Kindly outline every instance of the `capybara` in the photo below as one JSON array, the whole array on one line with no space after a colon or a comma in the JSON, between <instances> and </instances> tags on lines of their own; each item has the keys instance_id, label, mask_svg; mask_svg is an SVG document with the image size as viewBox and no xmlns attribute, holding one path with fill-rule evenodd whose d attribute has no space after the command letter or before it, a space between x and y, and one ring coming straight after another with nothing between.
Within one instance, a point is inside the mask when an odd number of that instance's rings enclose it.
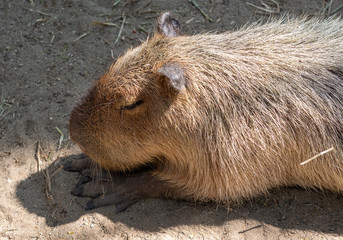
<instances>
[{"instance_id":1,"label":"capybara","mask_svg":"<svg viewBox=\"0 0 343 240\"><path fill-rule=\"evenodd\" d=\"M203 34L188 36L180 34L180 23L167 12L158 17L155 35L136 48L130 49L115 62L74 109L70 119L70 133L73 140L89 158L104 169L115 172L128 172L147 165L154 166L147 170L133 175L127 175L128 181L123 181L126 192L119 186L106 193L109 197L94 201L89 208L115 203L120 206L120 198L127 200L130 190L135 197L172 197L205 201L211 200L223 203L249 198L265 192L274 187L296 185L306 188L327 189L338 193L343 191L343 21L338 17L331 18L307 17L296 18L288 16L244 27L236 31L217 34ZM87 187L87 183L77 193L81 196L91 196L90 189L97 192L96 187ZM307 164L301 165L302 162L330 148L335 150L320 156Z\"/></svg>"}]
</instances>

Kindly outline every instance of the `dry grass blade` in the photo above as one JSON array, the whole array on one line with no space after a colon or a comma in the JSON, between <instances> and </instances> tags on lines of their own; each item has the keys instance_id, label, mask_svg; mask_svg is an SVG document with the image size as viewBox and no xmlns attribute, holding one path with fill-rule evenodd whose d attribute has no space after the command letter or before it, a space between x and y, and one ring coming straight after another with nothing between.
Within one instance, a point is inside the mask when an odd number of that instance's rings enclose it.
<instances>
[{"instance_id":1,"label":"dry grass blade","mask_svg":"<svg viewBox=\"0 0 343 240\"><path fill-rule=\"evenodd\" d=\"M89 34L90 33L85 33L81 35L80 36L73 40L73 42L75 42L83 38Z\"/></svg>"},{"instance_id":2,"label":"dry grass blade","mask_svg":"<svg viewBox=\"0 0 343 240\"><path fill-rule=\"evenodd\" d=\"M12 104L11 104L2 96L0 100L0 120L6 116L10 111L9 108Z\"/></svg>"},{"instance_id":3,"label":"dry grass blade","mask_svg":"<svg viewBox=\"0 0 343 240\"><path fill-rule=\"evenodd\" d=\"M143 33L149 34L149 33L143 26L139 25L138 28L139 30L145 32Z\"/></svg>"},{"instance_id":4,"label":"dry grass blade","mask_svg":"<svg viewBox=\"0 0 343 240\"><path fill-rule=\"evenodd\" d=\"M271 1L274 5L274 7L265 3L261 0L261 5L262 3L263 7L247 2L247 5L251 6L259 10L261 10L256 13L265 14L276 14L280 13L280 7L279 3L275 0L271 0Z\"/></svg>"},{"instance_id":5,"label":"dry grass blade","mask_svg":"<svg viewBox=\"0 0 343 240\"><path fill-rule=\"evenodd\" d=\"M51 14L47 13L37 10L33 10L33 11L45 16L51 16Z\"/></svg>"},{"instance_id":6,"label":"dry grass blade","mask_svg":"<svg viewBox=\"0 0 343 240\"><path fill-rule=\"evenodd\" d=\"M58 132L60 135L58 147L59 150L61 147L62 141L63 143L64 136L63 132L56 126L55 128Z\"/></svg>"},{"instance_id":7,"label":"dry grass blade","mask_svg":"<svg viewBox=\"0 0 343 240\"><path fill-rule=\"evenodd\" d=\"M337 8L331 12L330 11L330 15L334 15L335 14L343 8L343 4L339 6Z\"/></svg>"},{"instance_id":8,"label":"dry grass blade","mask_svg":"<svg viewBox=\"0 0 343 240\"><path fill-rule=\"evenodd\" d=\"M208 21L212 22L214 20L206 14L200 7L197 2L194 1L196 0L189 0L190 4L191 2L193 6L197 8L200 12Z\"/></svg>"},{"instance_id":9,"label":"dry grass blade","mask_svg":"<svg viewBox=\"0 0 343 240\"><path fill-rule=\"evenodd\" d=\"M114 23L104 22L96 22L96 21L91 24L95 25L99 25L106 26L117 27L118 25Z\"/></svg>"},{"instance_id":10,"label":"dry grass blade","mask_svg":"<svg viewBox=\"0 0 343 240\"><path fill-rule=\"evenodd\" d=\"M119 40L121 36L124 25L126 20L126 16L124 15L123 14L123 18L121 26L117 37L114 43L114 44L118 43Z\"/></svg>"},{"instance_id":11,"label":"dry grass blade","mask_svg":"<svg viewBox=\"0 0 343 240\"><path fill-rule=\"evenodd\" d=\"M330 15L332 5L333 1L334 0L330 0L330 1L326 3L323 9L321 14L326 15Z\"/></svg>"},{"instance_id":12,"label":"dry grass blade","mask_svg":"<svg viewBox=\"0 0 343 240\"><path fill-rule=\"evenodd\" d=\"M153 14L161 12L159 11L161 10L157 10L147 9L149 10L139 12L138 15L148 14L153 13Z\"/></svg>"},{"instance_id":13,"label":"dry grass blade","mask_svg":"<svg viewBox=\"0 0 343 240\"><path fill-rule=\"evenodd\" d=\"M122 1L120 0L116 0L118 1L114 2L113 7L114 7L120 3Z\"/></svg>"},{"instance_id":14,"label":"dry grass blade","mask_svg":"<svg viewBox=\"0 0 343 240\"><path fill-rule=\"evenodd\" d=\"M301 163L300 165L304 165L315 159L320 156L325 154L334 150L334 147L332 147L328 149L319 153L311 158Z\"/></svg>"},{"instance_id":15,"label":"dry grass blade","mask_svg":"<svg viewBox=\"0 0 343 240\"><path fill-rule=\"evenodd\" d=\"M194 17L191 18L184 23L187 24L191 23L194 19Z\"/></svg>"}]
</instances>

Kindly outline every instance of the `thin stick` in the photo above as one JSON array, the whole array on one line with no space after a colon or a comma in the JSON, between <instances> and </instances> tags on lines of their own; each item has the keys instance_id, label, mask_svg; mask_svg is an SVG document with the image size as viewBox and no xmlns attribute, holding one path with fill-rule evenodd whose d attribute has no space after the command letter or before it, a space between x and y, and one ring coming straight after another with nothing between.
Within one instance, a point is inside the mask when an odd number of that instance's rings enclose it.
<instances>
[{"instance_id":1,"label":"thin stick","mask_svg":"<svg viewBox=\"0 0 343 240\"><path fill-rule=\"evenodd\" d=\"M43 172L44 176L45 176L46 184L46 192L48 196L48 193L51 193L51 186L50 175L47 167L45 170L45 172Z\"/></svg>"},{"instance_id":2,"label":"thin stick","mask_svg":"<svg viewBox=\"0 0 343 240\"><path fill-rule=\"evenodd\" d=\"M240 234L250 231L254 229L255 229L259 228L263 226L262 224L255 226L245 230L238 232Z\"/></svg>"},{"instance_id":3,"label":"thin stick","mask_svg":"<svg viewBox=\"0 0 343 240\"><path fill-rule=\"evenodd\" d=\"M33 10L36 12L45 16L50 16L52 15L38 10Z\"/></svg>"},{"instance_id":4,"label":"thin stick","mask_svg":"<svg viewBox=\"0 0 343 240\"><path fill-rule=\"evenodd\" d=\"M192 3L192 5L196 7L205 18L211 22L214 20L206 14L200 7L197 2L194 1L196 0L189 0L190 3Z\"/></svg>"},{"instance_id":5,"label":"thin stick","mask_svg":"<svg viewBox=\"0 0 343 240\"><path fill-rule=\"evenodd\" d=\"M36 150L37 164L37 171L40 172L41 170L41 146L39 141L38 141Z\"/></svg>"},{"instance_id":6,"label":"thin stick","mask_svg":"<svg viewBox=\"0 0 343 240\"><path fill-rule=\"evenodd\" d=\"M120 39L123 28L125 23L126 17L127 16L123 16L123 20L121 26L117 37L114 43L114 44L118 43L119 39Z\"/></svg>"},{"instance_id":7,"label":"thin stick","mask_svg":"<svg viewBox=\"0 0 343 240\"><path fill-rule=\"evenodd\" d=\"M46 197L54 202L55 202L51 192L52 190L51 180L53 176L57 173L62 169L63 169L63 168L62 164L58 169L56 169L50 176L48 168L45 169L45 171L43 171L43 174L45 178L46 183L45 194L46 192Z\"/></svg>"},{"instance_id":8,"label":"thin stick","mask_svg":"<svg viewBox=\"0 0 343 240\"><path fill-rule=\"evenodd\" d=\"M32 12L35 12L45 16L51 16L51 14L47 13L37 10L31 9L26 9Z\"/></svg>"},{"instance_id":9,"label":"thin stick","mask_svg":"<svg viewBox=\"0 0 343 240\"><path fill-rule=\"evenodd\" d=\"M47 168L45 171L46 172L45 174L43 170L44 177L45 176L46 183L45 194L46 192L46 197L54 202L55 202L51 192L51 183L49 173Z\"/></svg>"},{"instance_id":10,"label":"thin stick","mask_svg":"<svg viewBox=\"0 0 343 240\"><path fill-rule=\"evenodd\" d=\"M300 165L304 165L318 157L327 153L334 150L334 147L332 147L328 149L319 153L311 158L301 163Z\"/></svg>"},{"instance_id":11,"label":"thin stick","mask_svg":"<svg viewBox=\"0 0 343 240\"><path fill-rule=\"evenodd\" d=\"M51 39L50 44L52 44L55 38L55 35L53 35Z\"/></svg>"},{"instance_id":12,"label":"thin stick","mask_svg":"<svg viewBox=\"0 0 343 240\"><path fill-rule=\"evenodd\" d=\"M58 169L57 169L51 174L50 179L57 173L62 169L63 169L63 167L61 164Z\"/></svg>"},{"instance_id":13,"label":"thin stick","mask_svg":"<svg viewBox=\"0 0 343 240\"><path fill-rule=\"evenodd\" d=\"M97 21L93 22L93 25L99 25L106 26L117 27L117 24L108 22L95 22Z\"/></svg>"},{"instance_id":14,"label":"thin stick","mask_svg":"<svg viewBox=\"0 0 343 240\"><path fill-rule=\"evenodd\" d=\"M187 24L188 24L194 20L194 17L191 18L184 23Z\"/></svg>"},{"instance_id":15,"label":"thin stick","mask_svg":"<svg viewBox=\"0 0 343 240\"><path fill-rule=\"evenodd\" d=\"M81 39L89 34L90 33L85 33L83 34L75 39L75 40L72 41L75 42Z\"/></svg>"}]
</instances>

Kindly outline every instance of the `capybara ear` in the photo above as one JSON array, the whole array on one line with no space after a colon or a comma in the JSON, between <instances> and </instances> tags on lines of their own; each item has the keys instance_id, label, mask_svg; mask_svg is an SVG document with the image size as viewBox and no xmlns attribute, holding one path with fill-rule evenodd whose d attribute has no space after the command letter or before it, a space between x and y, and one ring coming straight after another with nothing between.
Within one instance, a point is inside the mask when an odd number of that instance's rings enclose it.
<instances>
[{"instance_id":1,"label":"capybara ear","mask_svg":"<svg viewBox=\"0 0 343 240\"><path fill-rule=\"evenodd\" d=\"M164 12L158 17L157 22L157 27L155 33L155 34L159 34L168 37L173 37L178 36L181 30L181 28L179 22L174 18L172 16L170 12Z\"/></svg>"},{"instance_id":2,"label":"capybara ear","mask_svg":"<svg viewBox=\"0 0 343 240\"><path fill-rule=\"evenodd\" d=\"M177 64L175 63L167 63L160 68L159 67L158 72L163 75L167 78L168 83L174 90L179 91L183 90L186 86L186 83L183 69Z\"/></svg>"}]
</instances>

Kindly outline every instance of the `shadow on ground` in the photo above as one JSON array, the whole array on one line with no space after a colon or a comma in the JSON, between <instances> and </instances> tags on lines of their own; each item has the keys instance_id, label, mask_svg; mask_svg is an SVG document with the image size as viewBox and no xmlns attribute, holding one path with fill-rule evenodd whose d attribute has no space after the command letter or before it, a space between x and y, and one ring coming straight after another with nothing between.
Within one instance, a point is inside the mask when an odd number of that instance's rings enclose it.
<instances>
[{"instance_id":1,"label":"shadow on ground","mask_svg":"<svg viewBox=\"0 0 343 240\"><path fill-rule=\"evenodd\" d=\"M343 235L343 214L342 207L343 197L332 193L324 193L312 191L307 191L297 188L283 188L271 191L270 196L262 196L246 202L239 206L233 206L230 210L213 204L198 204L181 201L152 199L139 202L123 212L116 214L114 206L105 207L85 212L84 207L89 198L77 198L69 194L81 176L77 173L65 172L60 166L61 162L79 156L71 155L58 160L46 169L52 176L51 181L51 194L47 195L45 191L46 187L45 178L42 172L34 174L19 183L15 192L24 207L30 212L45 218L48 226L56 226L66 224L75 221L87 213L94 212L100 213L115 222L120 222L136 229L144 231L157 231L163 228L185 225L202 225L219 226L226 222L239 219L251 219L285 229L313 230L328 233Z\"/></svg>"}]
</instances>

